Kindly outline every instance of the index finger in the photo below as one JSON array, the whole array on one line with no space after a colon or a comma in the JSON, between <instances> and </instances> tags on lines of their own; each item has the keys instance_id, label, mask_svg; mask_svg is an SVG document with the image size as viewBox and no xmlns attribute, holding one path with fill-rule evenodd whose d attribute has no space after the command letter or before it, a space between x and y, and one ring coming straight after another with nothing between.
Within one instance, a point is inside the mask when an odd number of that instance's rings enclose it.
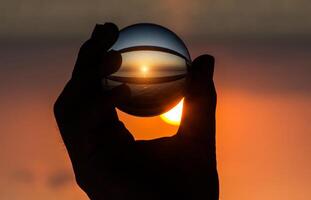
<instances>
[{"instance_id":1,"label":"index finger","mask_svg":"<svg viewBox=\"0 0 311 200\"><path fill-rule=\"evenodd\" d=\"M102 25L97 24L94 29L91 38L82 45L78 54L78 56L72 75L72 79L86 80L93 79L99 79L104 76L106 76L118 70L120 63L107 63L107 59L108 57L107 52L115 42L117 40L119 33L118 27L112 23L106 23ZM121 62L121 56L117 55L120 59L110 59L111 61L114 60ZM108 53L115 54L119 54L116 52L112 51ZM104 67L103 64L104 63L106 64Z\"/></svg>"}]
</instances>

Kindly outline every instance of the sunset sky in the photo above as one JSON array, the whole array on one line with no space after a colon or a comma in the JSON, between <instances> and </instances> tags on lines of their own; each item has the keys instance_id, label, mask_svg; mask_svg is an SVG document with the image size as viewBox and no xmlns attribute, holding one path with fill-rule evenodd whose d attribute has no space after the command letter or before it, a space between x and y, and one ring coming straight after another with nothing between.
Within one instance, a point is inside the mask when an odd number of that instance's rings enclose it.
<instances>
[{"instance_id":1,"label":"sunset sky","mask_svg":"<svg viewBox=\"0 0 311 200\"><path fill-rule=\"evenodd\" d=\"M79 0L61 1L32 0L24 1L13 0L0 3L0 196L0 200L87 200L86 195L75 185L71 166L55 122L52 111L52 105L69 77L73 67L79 47L89 36L95 24L111 21L122 27L138 22L153 22L167 27L177 33L185 42L193 59L206 52L216 57L215 82L218 94L217 121L217 151L222 200L311 200L311 122L311 2L307 0L234 0L169 0L147 1L140 0L122 1L83 1ZM136 118L121 113L120 117L138 140L173 135L178 127L165 123L160 117L148 118Z\"/></svg>"}]
</instances>

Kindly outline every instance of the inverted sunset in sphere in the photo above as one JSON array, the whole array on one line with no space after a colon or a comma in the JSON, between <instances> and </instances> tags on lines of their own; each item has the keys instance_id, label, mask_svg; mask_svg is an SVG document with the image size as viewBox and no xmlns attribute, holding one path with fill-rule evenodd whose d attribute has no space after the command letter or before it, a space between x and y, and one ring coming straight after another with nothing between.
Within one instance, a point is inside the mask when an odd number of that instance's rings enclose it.
<instances>
[{"instance_id":1,"label":"inverted sunset in sphere","mask_svg":"<svg viewBox=\"0 0 311 200\"><path fill-rule=\"evenodd\" d=\"M173 32L161 26L153 24L142 24L136 24L125 28L121 30L118 39L111 49L121 52L122 58L122 63L120 69L103 80L103 87L109 89L125 83L130 87L131 93L131 97L122 104L117 107L127 113L138 116L153 116L158 115L167 111L176 105L182 99L185 85L185 77L187 73L187 69L190 65L191 61L190 56L186 47L182 40Z\"/></svg>"}]
</instances>

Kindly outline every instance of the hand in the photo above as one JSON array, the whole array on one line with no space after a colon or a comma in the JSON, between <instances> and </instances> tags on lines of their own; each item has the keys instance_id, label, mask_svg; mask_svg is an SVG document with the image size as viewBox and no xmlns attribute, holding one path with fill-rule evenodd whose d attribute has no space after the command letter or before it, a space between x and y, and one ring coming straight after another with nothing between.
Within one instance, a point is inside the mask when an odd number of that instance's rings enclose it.
<instances>
[{"instance_id":1,"label":"hand","mask_svg":"<svg viewBox=\"0 0 311 200\"><path fill-rule=\"evenodd\" d=\"M126 85L122 85L108 92L103 90L101 86L101 78L117 71L122 61L121 55L117 52L109 49L118 38L118 28L113 24L107 23L103 25L97 25L94 30L90 39L83 44L80 50L71 79L67 84L54 105L54 111L58 126L70 157L78 185L94 200L145 199L206 199L217 200L219 195L215 147L215 122L216 94L213 81L214 60L212 56L206 55L201 56L194 60L187 79L187 91L185 97L183 115L179 130L175 136L146 141L136 141L118 118L115 107L130 95L130 90Z\"/></svg>"}]
</instances>

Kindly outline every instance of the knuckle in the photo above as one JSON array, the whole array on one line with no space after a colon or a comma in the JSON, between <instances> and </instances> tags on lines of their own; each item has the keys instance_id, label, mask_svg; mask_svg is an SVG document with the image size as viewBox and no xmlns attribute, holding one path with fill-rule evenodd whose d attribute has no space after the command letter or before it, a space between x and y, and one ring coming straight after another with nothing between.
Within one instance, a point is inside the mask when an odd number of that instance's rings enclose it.
<instances>
[{"instance_id":1,"label":"knuckle","mask_svg":"<svg viewBox=\"0 0 311 200\"><path fill-rule=\"evenodd\" d=\"M78 173L74 173L76 174L75 179L75 180L77 184L82 190L86 192L91 192L88 190L92 189L92 185L93 186L95 181L93 176L93 180L91 174L90 176L90 171L89 173L85 172L81 172L81 171Z\"/></svg>"},{"instance_id":2,"label":"knuckle","mask_svg":"<svg viewBox=\"0 0 311 200\"><path fill-rule=\"evenodd\" d=\"M84 179L80 176L75 176L75 180L77 184L80 188L85 189L86 185Z\"/></svg>"},{"instance_id":3,"label":"knuckle","mask_svg":"<svg viewBox=\"0 0 311 200\"><path fill-rule=\"evenodd\" d=\"M58 97L53 106L53 111L56 118L59 118L60 117L62 108L61 109L62 105L61 107L61 102L60 97Z\"/></svg>"}]
</instances>

